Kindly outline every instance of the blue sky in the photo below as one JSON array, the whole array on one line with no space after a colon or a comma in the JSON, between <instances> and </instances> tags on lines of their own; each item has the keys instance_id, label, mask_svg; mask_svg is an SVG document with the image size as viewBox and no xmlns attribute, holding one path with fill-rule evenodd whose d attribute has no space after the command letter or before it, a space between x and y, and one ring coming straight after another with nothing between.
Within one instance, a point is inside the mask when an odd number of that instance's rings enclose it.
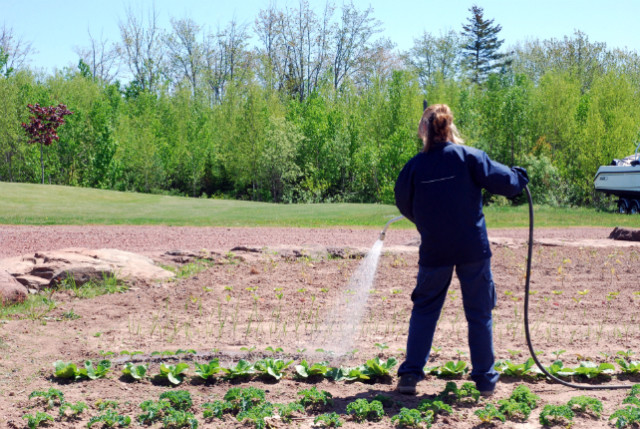
<instances>
[{"instance_id":1,"label":"blue sky","mask_svg":"<svg viewBox=\"0 0 640 429\"><path fill-rule=\"evenodd\" d=\"M384 35L392 40L400 50L407 50L425 30L437 35L450 29L459 30L469 15L468 8L475 3L484 8L486 18L493 19L504 28L500 34L507 46L530 39L562 38L578 29L586 33L591 41L605 42L608 46L640 51L640 0L618 0L609 2L586 0L539 0L535 1L505 0L447 0L443 1L425 0L379 0L369 1L353 0L359 8L373 7L375 17L383 23ZM269 0L246 0L239 2L224 0L154 0L125 1L79 0L0 0L0 23L12 28L16 35L31 43L36 52L31 57L30 66L47 71L77 65L78 57L73 48L88 46L88 29L96 39L101 36L112 41L119 41L118 21L122 19L127 5L132 5L134 9L148 10L154 2L163 28L169 28L169 18L191 18L199 24L213 28L225 26L232 19L251 26L259 11L269 6ZM297 1L280 0L274 3L279 7L298 5ZM310 1L320 8L325 2Z\"/></svg>"}]
</instances>

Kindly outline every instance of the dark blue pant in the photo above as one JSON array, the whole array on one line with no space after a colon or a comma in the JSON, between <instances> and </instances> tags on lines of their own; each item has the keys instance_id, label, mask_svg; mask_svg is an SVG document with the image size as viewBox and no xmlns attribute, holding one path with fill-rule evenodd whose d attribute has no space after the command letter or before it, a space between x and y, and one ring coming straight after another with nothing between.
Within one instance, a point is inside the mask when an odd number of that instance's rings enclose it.
<instances>
[{"instance_id":1,"label":"dark blue pant","mask_svg":"<svg viewBox=\"0 0 640 429\"><path fill-rule=\"evenodd\" d=\"M464 309L468 325L468 337L472 368L471 377L480 391L493 390L499 376L494 367L494 358L492 334L492 311L496 303L496 295L490 267L490 258L477 262L455 266L456 273L460 282ZM417 285L412 294L413 308L410 321L406 359L398 370L398 375L409 374L417 375L420 379L424 378L424 370L432 344L434 333L447 293L452 277L454 266L432 267L419 266Z\"/></svg>"}]
</instances>

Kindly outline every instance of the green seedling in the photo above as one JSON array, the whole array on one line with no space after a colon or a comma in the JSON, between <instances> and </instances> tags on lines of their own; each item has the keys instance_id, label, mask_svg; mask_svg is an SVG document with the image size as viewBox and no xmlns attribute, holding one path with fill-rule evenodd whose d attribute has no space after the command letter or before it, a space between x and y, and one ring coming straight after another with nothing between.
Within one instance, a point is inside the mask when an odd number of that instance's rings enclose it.
<instances>
[{"instance_id":1,"label":"green seedling","mask_svg":"<svg viewBox=\"0 0 640 429\"><path fill-rule=\"evenodd\" d=\"M293 363L293 359L286 362L280 359L265 358L260 360L255 363L255 369L264 374L272 377L277 380L279 380L284 376L284 371L287 367Z\"/></svg>"},{"instance_id":2,"label":"green seedling","mask_svg":"<svg viewBox=\"0 0 640 429\"><path fill-rule=\"evenodd\" d=\"M616 354L623 357L628 359L629 358L635 354L635 352L629 349L630 350L624 351L618 351Z\"/></svg>"},{"instance_id":3,"label":"green seedling","mask_svg":"<svg viewBox=\"0 0 640 429\"><path fill-rule=\"evenodd\" d=\"M324 376L328 370L328 362L324 361L310 365L306 360L302 360L299 365L295 365L295 370L298 376L302 378L307 378L315 376Z\"/></svg>"},{"instance_id":4,"label":"green seedling","mask_svg":"<svg viewBox=\"0 0 640 429\"><path fill-rule=\"evenodd\" d=\"M319 415L314 419L314 425L321 427L329 427L333 428L340 427L344 424L343 423L338 414L334 412L330 412L332 413L327 413Z\"/></svg>"},{"instance_id":5,"label":"green seedling","mask_svg":"<svg viewBox=\"0 0 640 429\"><path fill-rule=\"evenodd\" d=\"M599 418L603 410L603 405L601 401L596 398L591 397L587 396L579 396L571 398L567 404L574 412L577 411L581 413L585 413L589 412Z\"/></svg>"},{"instance_id":6,"label":"green seedling","mask_svg":"<svg viewBox=\"0 0 640 429\"><path fill-rule=\"evenodd\" d=\"M567 427L571 426L573 423L574 413L568 405L556 405L546 404L539 416L540 423L545 426L559 425Z\"/></svg>"},{"instance_id":7,"label":"green seedling","mask_svg":"<svg viewBox=\"0 0 640 429\"><path fill-rule=\"evenodd\" d=\"M232 405L225 401L217 400L211 403L205 403L202 405L203 413L203 418L207 419L215 417L219 419L223 419L223 415L227 412L232 411Z\"/></svg>"},{"instance_id":8,"label":"green seedling","mask_svg":"<svg viewBox=\"0 0 640 429\"><path fill-rule=\"evenodd\" d=\"M580 375L588 378L589 379L598 377L602 375L609 375L613 373L615 369L614 365L610 363L606 362L599 364L587 361L581 361L579 367L574 368L575 375Z\"/></svg>"},{"instance_id":9,"label":"green seedling","mask_svg":"<svg viewBox=\"0 0 640 429\"><path fill-rule=\"evenodd\" d=\"M159 397L161 401L165 401L169 403L172 408L179 410L185 411L190 409L192 405L192 400L190 392L185 390L176 390L174 391L169 391L162 393Z\"/></svg>"},{"instance_id":10,"label":"green seedling","mask_svg":"<svg viewBox=\"0 0 640 429\"><path fill-rule=\"evenodd\" d=\"M420 401L420 402L417 408L421 412L425 413L431 410L435 416L439 414L445 414L443 413L449 414L453 413L453 409L450 405L446 404L442 401L437 399L432 400L428 399L424 399Z\"/></svg>"},{"instance_id":11,"label":"green seedling","mask_svg":"<svg viewBox=\"0 0 640 429\"><path fill-rule=\"evenodd\" d=\"M497 371L503 374L508 376L519 377L536 377L540 375L539 369L535 365L533 358L529 358L524 363L520 364L513 364L510 360L506 360L499 362L494 366Z\"/></svg>"},{"instance_id":12,"label":"green seedling","mask_svg":"<svg viewBox=\"0 0 640 429\"><path fill-rule=\"evenodd\" d=\"M129 426L131 422L131 418L128 416L119 415L115 410L109 409L104 414L92 417L87 424L87 428L91 428L94 424L98 423L102 423L102 427L110 428L119 427L125 427Z\"/></svg>"},{"instance_id":13,"label":"green seedling","mask_svg":"<svg viewBox=\"0 0 640 429\"><path fill-rule=\"evenodd\" d=\"M640 408L636 406L628 406L621 409L616 410L609 418L609 420L615 420L615 424L616 428L620 428L631 427L640 424Z\"/></svg>"},{"instance_id":14,"label":"green seedling","mask_svg":"<svg viewBox=\"0 0 640 429\"><path fill-rule=\"evenodd\" d=\"M355 421L360 422L367 420L368 421L379 421L384 415L384 411L382 403L376 400L370 402L365 399L361 398L348 404L346 408L347 414L351 415Z\"/></svg>"},{"instance_id":15,"label":"green seedling","mask_svg":"<svg viewBox=\"0 0 640 429\"><path fill-rule=\"evenodd\" d=\"M117 401L113 400L107 400L99 399L95 404L99 411L103 411L107 409L115 409L119 408L119 405Z\"/></svg>"},{"instance_id":16,"label":"green seedling","mask_svg":"<svg viewBox=\"0 0 640 429\"><path fill-rule=\"evenodd\" d=\"M142 425L150 425L160 420L164 415L167 409L171 408L171 405L169 401L158 401L148 400L143 402L139 405L143 412L143 413L137 416L138 422Z\"/></svg>"},{"instance_id":17,"label":"green seedling","mask_svg":"<svg viewBox=\"0 0 640 429\"><path fill-rule=\"evenodd\" d=\"M448 361L443 365L438 367L438 366L428 369L428 372L433 375L440 377L458 377L463 375L468 372L467 363L460 360L456 362L452 361Z\"/></svg>"},{"instance_id":18,"label":"green seedling","mask_svg":"<svg viewBox=\"0 0 640 429\"><path fill-rule=\"evenodd\" d=\"M183 381L186 374L184 373L189 369L189 365L185 363L180 363L173 365L161 363L159 371L158 377L162 379L166 379L174 385L179 385Z\"/></svg>"},{"instance_id":19,"label":"green seedling","mask_svg":"<svg viewBox=\"0 0 640 429\"><path fill-rule=\"evenodd\" d=\"M299 390L298 395L302 396L299 401L300 404L308 410L321 411L332 405L333 401L331 393L324 391L318 391L314 385L312 388L304 390Z\"/></svg>"},{"instance_id":20,"label":"green seedling","mask_svg":"<svg viewBox=\"0 0 640 429\"><path fill-rule=\"evenodd\" d=\"M391 420L396 426L410 428L423 428L425 424L427 428L431 426L433 422L433 412L429 411L423 415L419 410L415 409L410 409L403 407L398 414L392 417Z\"/></svg>"},{"instance_id":21,"label":"green seedling","mask_svg":"<svg viewBox=\"0 0 640 429\"><path fill-rule=\"evenodd\" d=\"M371 378L382 377L388 377L390 374L390 370L397 364L397 360L392 357L388 358L386 361L382 361L378 356L373 359L367 360L362 371L363 373Z\"/></svg>"},{"instance_id":22,"label":"green seedling","mask_svg":"<svg viewBox=\"0 0 640 429\"><path fill-rule=\"evenodd\" d=\"M575 373L573 369L568 367L564 367L562 360L555 360L550 366L544 368L552 375L558 377L568 377L574 375Z\"/></svg>"},{"instance_id":23,"label":"green seedling","mask_svg":"<svg viewBox=\"0 0 640 429\"><path fill-rule=\"evenodd\" d=\"M566 350L562 349L561 350L557 350L552 352L552 354L557 358L555 359L559 359L560 355L566 353Z\"/></svg>"},{"instance_id":24,"label":"green seedling","mask_svg":"<svg viewBox=\"0 0 640 429\"><path fill-rule=\"evenodd\" d=\"M255 406L248 409L248 410L239 412L236 417L238 421L244 424L248 422L252 422L256 429L265 429L267 426L265 422L265 418L273 416L274 407L271 403L267 402L263 402Z\"/></svg>"},{"instance_id":25,"label":"green seedling","mask_svg":"<svg viewBox=\"0 0 640 429\"><path fill-rule=\"evenodd\" d=\"M286 404L273 404L276 410L281 419L285 423L291 423L293 416L297 413L304 414L305 410L303 406L298 402L294 402Z\"/></svg>"},{"instance_id":26,"label":"green seedling","mask_svg":"<svg viewBox=\"0 0 640 429\"><path fill-rule=\"evenodd\" d=\"M204 380L208 380L221 371L223 371L219 364L219 359L215 358L206 364L194 363L195 367L196 367L195 372L198 376Z\"/></svg>"},{"instance_id":27,"label":"green seedling","mask_svg":"<svg viewBox=\"0 0 640 429\"><path fill-rule=\"evenodd\" d=\"M282 353L284 352L283 348L279 347L275 348L271 346L269 346L264 350L270 352L274 354L278 353Z\"/></svg>"},{"instance_id":28,"label":"green seedling","mask_svg":"<svg viewBox=\"0 0 640 429\"><path fill-rule=\"evenodd\" d=\"M226 373L225 378L230 379L240 378L244 377L248 377L255 373L254 365L245 360L241 359L236 365L237 366L226 368L221 369Z\"/></svg>"},{"instance_id":29,"label":"green seedling","mask_svg":"<svg viewBox=\"0 0 640 429\"><path fill-rule=\"evenodd\" d=\"M22 417L27 420L27 425L29 429L34 429L49 421L54 421L54 417L46 413L38 412L34 415L27 414Z\"/></svg>"},{"instance_id":30,"label":"green seedling","mask_svg":"<svg viewBox=\"0 0 640 429\"><path fill-rule=\"evenodd\" d=\"M146 376L148 369L148 365L145 364L137 365L131 362L127 362L122 370L123 375L127 377L131 378L137 381L143 380Z\"/></svg>"},{"instance_id":31,"label":"green seedling","mask_svg":"<svg viewBox=\"0 0 640 429\"><path fill-rule=\"evenodd\" d=\"M634 361L628 362L623 358L617 358L616 361L621 368L623 373L629 375L635 375L639 373L640 371L640 361Z\"/></svg>"},{"instance_id":32,"label":"green seedling","mask_svg":"<svg viewBox=\"0 0 640 429\"><path fill-rule=\"evenodd\" d=\"M163 419L163 428L189 428L194 429L198 428L198 422L193 413L181 410L177 410L172 408L168 408L165 412Z\"/></svg>"},{"instance_id":33,"label":"green seedling","mask_svg":"<svg viewBox=\"0 0 640 429\"><path fill-rule=\"evenodd\" d=\"M235 387L228 390L223 399L230 405L232 411L245 411L265 401L265 394L264 390L251 387L243 388Z\"/></svg>"},{"instance_id":34,"label":"green seedling","mask_svg":"<svg viewBox=\"0 0 640 429\"><path fill-rule=\"evenodd\" d=\"M487 424L491 424L493 420L499 420L503 422L505 421L505 416L492 404L486 404L485 408L477 410L474 413L483 423Z\"/></svg>"},{"instance_id":35,"label":"green seedling","mask_svg":"<svg viewBox=\"0 0 640 429\"><path fill-rule=\"evenodd\" d=\"M51 409L55 406L61 406L64 402L64 394L58 389L51 388L47 391L34 391L29 395L29 399L36 398L43 398L47 402L46 409Z\"/></svg>"},{"instance_id":36,"label":"green seedling","mask_svg":"<svg viewBox=\"0 0 640 429\"><path fill-rule=\"evenodd\" d=\"M60 405L59 412L59 416L62 418L75 419L88 408L87 404L79 401L74 404L65 402ZM68 410L71 413L67 413Z\"/></svg>"},{"instance_id":37,"label":"green seedling","mask_svg":"<svg viewBox=\"0 0 640 429\"><path fill-rule=\"evenodd\" d=\"M387 349L390 347L385 343L376 343L374 344L381 352Z\"/></svg>"}]
</instances>

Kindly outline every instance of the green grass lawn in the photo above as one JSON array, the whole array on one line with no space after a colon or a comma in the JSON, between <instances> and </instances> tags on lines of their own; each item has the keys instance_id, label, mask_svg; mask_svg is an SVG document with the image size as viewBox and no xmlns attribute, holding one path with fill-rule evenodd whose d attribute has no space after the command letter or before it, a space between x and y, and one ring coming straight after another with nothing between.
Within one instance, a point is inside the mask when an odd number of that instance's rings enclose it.
<instances>
[{"instance_id":1,"label":"green grass lawn","mask_svg":"<svg viewBox=\"0 0 640 429\"><path fill-rule=\"evenodd\" d=\"M340 226L381 228L389 218L399 215L395 206L378 204L293 204L289 205L213 199L201 199L111 191L50 185L6 183L0 182L0 193L3 201L0 205L0 224L46 225L53 224L108 224L206 226L269 226L292 227L325 227ZM563 208L535 207L536 227L595 226L612 227L617 226L640 227L640 216L619 215L615 213L605 213L585 208ZM494 228L523 227L528 226L528 211L526 206L512 207L485 207L488 227ZM409 221L400 221L393 228L414 227Z\"/></svg>"}]
</instances>

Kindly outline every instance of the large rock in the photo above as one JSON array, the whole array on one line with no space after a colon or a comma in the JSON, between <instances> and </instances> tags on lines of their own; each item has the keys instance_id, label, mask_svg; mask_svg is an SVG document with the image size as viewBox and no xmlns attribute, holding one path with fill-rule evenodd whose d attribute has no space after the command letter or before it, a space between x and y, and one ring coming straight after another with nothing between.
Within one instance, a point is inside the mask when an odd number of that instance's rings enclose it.
<instances>
[{"instance_id":1,"label":"large rock","mask_svg":"<svg viewBox=\"0 0 640 429\"><path fill-rule=\"evenodd\" d=\"M0 305L7 305L21 302L26 299L28 293L27 288L18 282L10 273L5 270L0 269Z\"/></svg>"},{"instance_id":2,"label":"large rock","mask_svg":"<svg viewBox=\"0 0 640 429\"><path fill-rule=\"evenodd\" d=\"M151 282L168 280L174 277L173 273L156 266L152 260L144 256L129 252L113 249L101 249L95 250L80 248L74 248L54 251L40 252L31 255L15 258L0 260L0 270L4 270L10 274L14 281L19 282L30 290L36 291L46 287L54 287L66 278L72 278L76 285L81 285L91 280L99 280L106 276L114 276L121 280L132 282Z\"/></svg>"}]
</instances>

